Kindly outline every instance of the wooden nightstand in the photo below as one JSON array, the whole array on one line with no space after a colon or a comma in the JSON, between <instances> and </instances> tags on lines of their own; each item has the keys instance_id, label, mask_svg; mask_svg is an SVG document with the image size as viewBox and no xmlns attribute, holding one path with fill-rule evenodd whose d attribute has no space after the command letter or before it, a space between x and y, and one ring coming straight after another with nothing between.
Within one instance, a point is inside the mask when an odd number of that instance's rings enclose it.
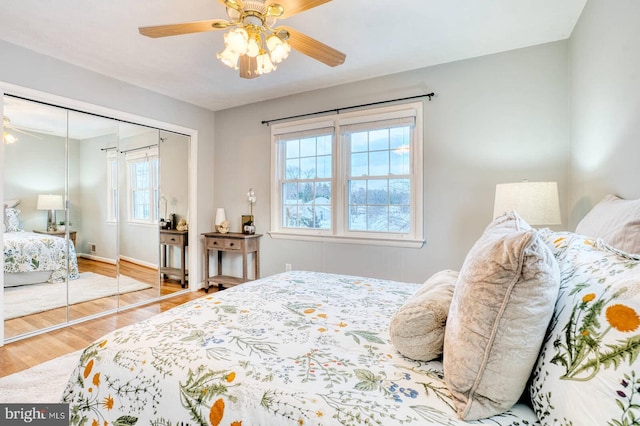
<instances>
[{"instance_id":1,"label":"wooden nightstand","mask_svg":"<svg viewBox=\"0 0 640 426\"><path fill-rule=\"evenodd\" d=\"M66 234L66 231L51 231L33 230L34 233L50 235L56 236L64 238ZM69 237L72 242L73 242L75 248L76 246L76 241L77 231L69 231Z\"/></svg>"},{"instance_id":2,"label":"wooden nightstand","mask_svg":"<svg viewBox=\"0 0 640 426\"><path fill-rule=\"evenodd\" d=\"M188 231L183 231L160 229L161 263L160 273L164 275L172 275L180 277L181 287L185 288L188 272L186 269L186 248L188 245ZM168 259L170 247L177 247L181 252L181 261L180 268L171 267Z\"/></svg>"},{"instance_id":3,"label":"wooden nightstand","mask_svg":"<svg viewBox=\"0 0 640 426\"><path fill-rule=\"evenodd\" d=\"M243 283L249 281L248 274L248 253L254 253L253 259L254 267L254 280L260 277L259 267L260 263L259 258L259 238L263 235L259 234L228 233L224 234L215 232L201 234L205 237L204 246L205 244L205 291L208 292L209 284L217 284L219 289L223 286L231 286ZM224 252L241 254L243 262L243 272L242 277L236 277L222 274L222 257ZM218 252L217 271L217 275L213 276L209 276L209 250L215 250Z\"/></svg>"}]
</instances>

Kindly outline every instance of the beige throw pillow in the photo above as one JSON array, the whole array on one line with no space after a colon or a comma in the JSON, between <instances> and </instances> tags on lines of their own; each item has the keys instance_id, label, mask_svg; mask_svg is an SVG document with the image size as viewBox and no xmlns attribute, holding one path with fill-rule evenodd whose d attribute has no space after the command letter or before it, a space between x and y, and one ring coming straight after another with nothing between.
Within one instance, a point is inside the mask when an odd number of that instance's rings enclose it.
<instances>
[{"instance_id":1,"label":"beige throw pillow","mask_svg":"<svg viewBox=\"0 0 640 426\"><path fill-rule=\"evenodd\" d=\"M636 200L625 200L609 193L578 223L575 233L594 238L601 238L608 244L627 253L640 254L640 199Z\"/></svg>"},{"instance_id":2,"label":"beige throw pillow","mask_svg":"<svg viewBox=\"0 0 640 426\"><path fill-rule=\"evenodd\" d=\"M445 380L452 394L455 408L459 417L465 420L475 420L505 412L517 402L525 387L536 360L554 309L559 287L558 265L551 251L534 230L515 213L511 212L494 220L469 252L463 264L454 292L446 327L443 360Z\"/></svg>"},{"instance_id":3,"label":"beige throw pillow","mask_svg":"<svg viewBox=\"0 0 640 426\"><path fill-rule=\"evenodd\" d=\"M446 318L450 307L453 291L458 275L458 271L444 270L435 274L426 281L414 295L410 297L400 309L395 313L391 319L389 332L392 344L402 355L415 360L429 361L438 357L442 354L444 339Z\"/></svg>"}]
</instances>

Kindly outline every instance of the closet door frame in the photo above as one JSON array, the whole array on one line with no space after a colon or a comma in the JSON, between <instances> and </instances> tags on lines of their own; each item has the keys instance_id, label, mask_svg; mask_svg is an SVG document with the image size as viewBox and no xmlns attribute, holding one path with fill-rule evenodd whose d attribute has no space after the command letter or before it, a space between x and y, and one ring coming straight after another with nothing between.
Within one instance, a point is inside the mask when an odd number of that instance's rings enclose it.
<instances>
[{"instance_id":1,"label":"closet door frame","mask_svg":"<svg viewBox=\"0 0 640 426\"><path fill-rule=\"evenodd\" d=\"M125 112L32 89L0 81L0 115L4 114L4 95L11 95L71 110L149 127L185 135L190 137L188 175L189 228L194 231L189 233L189 245L192 251L188 257L188 269L193 272L189 275L195 279L189 280L187 288L191 291L198 291L199 276L200 252L198 241L197 192L197 185L198 131L194 129L164 122L162 121ZM21 339L88 320L97 317L92 316L71 321L55 326L18 336L5 341L4 326L0 327L0 346L15 340ZM0 318L4 322L4 292L0 292ZM4 199L4 179L0 179L0 198ZM4 160L4 148L0 146L0 165ZM123 310L138 306L138 304L132 304L126 306ZM173 295L159 296L155 300L171 297ZM139 304L145 304L154 300L147 300ZM97 316L106 315L113 312L109 311ZM1 279L4 285L4 278Z\"/></svg>"}]
</instances>

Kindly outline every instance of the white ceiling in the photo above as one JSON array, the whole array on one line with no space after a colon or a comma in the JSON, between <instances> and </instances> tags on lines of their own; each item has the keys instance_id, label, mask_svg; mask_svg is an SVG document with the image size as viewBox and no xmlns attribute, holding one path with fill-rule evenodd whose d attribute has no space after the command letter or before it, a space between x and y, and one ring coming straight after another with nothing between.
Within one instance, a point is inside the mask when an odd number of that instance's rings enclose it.
<instances>
[{"instance_id":1,"label":"white ceiling","mask_svg":"<svg viewBox=\"0 0 640 426\"><path fill-rule=\"evenodd\" d=\"M273 73L251 80L240 78L237 72L223 65L215 56L223 47L223 32L215 31L155 39L139 36L138 27L226 17L225 8L217 0L107 0L8 0L3 2L0 18L0 39L59 59L214 111L273 98L404 71L568 38L587 0L335 0L279 22L292 27L345 53L347 57L343 65L332 68L294 51Z\"/></svg>"}]
</instances>

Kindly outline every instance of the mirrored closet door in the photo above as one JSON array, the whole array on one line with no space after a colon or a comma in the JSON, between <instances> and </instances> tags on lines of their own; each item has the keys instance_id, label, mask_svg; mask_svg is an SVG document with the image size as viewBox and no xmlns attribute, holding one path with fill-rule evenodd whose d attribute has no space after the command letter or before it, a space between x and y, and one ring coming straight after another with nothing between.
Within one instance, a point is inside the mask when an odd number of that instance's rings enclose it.
<instances>
[{"instance_id":1,"label":"mirrored closet door","mask_svg":"<svg viewBox=\"0 0 640 426\"><path fill-rule=\"evenodd\" d=\"M5 125L5 133L15 137L10 143L5 140L3 172L6 224L10 215L15 215L16 229L5 230L4 312L5 340L10 340L42 330L155 300L161 296L185 289L187 272L181 277L179 266L188 250L161 244L162 232L159 224L170 217L175 219L174 229L180 217L188 220L188 179L189 137L161 130L9 96L4 96ZM33 239L32 245L19 249L7 244L25 239L29 234ZM52 259L45 258L45 251Z\"/></svg>"}]
</instances>

